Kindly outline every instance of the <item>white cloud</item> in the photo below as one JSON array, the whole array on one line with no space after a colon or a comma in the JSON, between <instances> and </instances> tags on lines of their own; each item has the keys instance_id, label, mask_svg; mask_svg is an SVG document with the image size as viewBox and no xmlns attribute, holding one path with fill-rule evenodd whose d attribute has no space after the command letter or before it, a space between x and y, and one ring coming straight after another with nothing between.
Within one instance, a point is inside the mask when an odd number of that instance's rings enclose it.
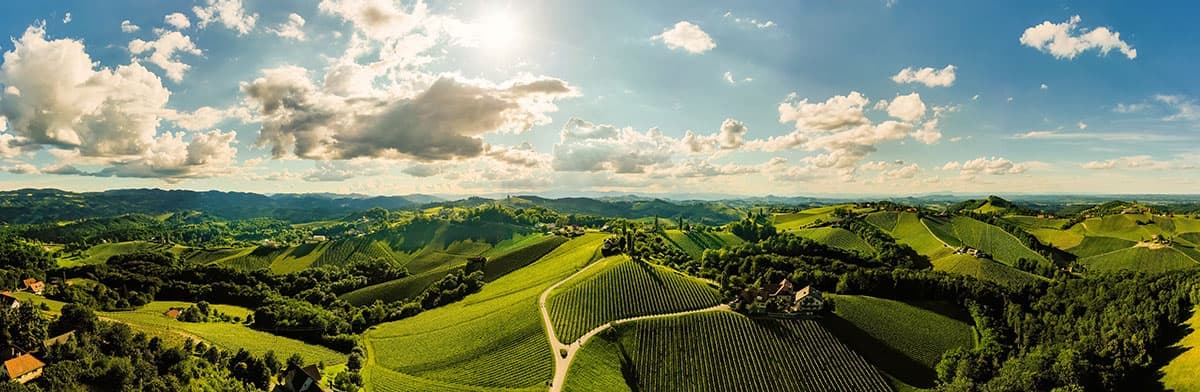
<instances>
[{"instance_id":1,"label":"white cloud","mask_svg":"<svg viewBox=\"0 0 1200 392\"><path fill-rule=\"evenodd\" d=\"M783 123L793 122L797 130L808 131L827 131L870 123L862 110L870 101L860 93L853 91L844 96L833 96L824 102L810 103L807 98L797 101L794 94L779 105L778 110L780 114L779 121Z\"/></svg>"},{"instance_id":2,"label":"white cloud","mask_svg":"<svg viewBox=\"0 0 1200 392\"><path fill-rule=\"evenodd\" d=\"M66 12L62 21L63 24L67 24L71 22L72 20L72 15L70 12Z\"/></svg>"},{"instance_id":3,"label":"white cloud","mask_svg":"<svg viewBox=\"0 0 1200 392\"><path fill-rule=\"evenodd\" d=\"M306 23L305 19L296 13L291 13L288 17L288 21L272 28L268 28L267 31L280 37L302 41L306 40L306 35L303 29Z\"/></svg>"},{"instance_id":4,"label":"white cloud","mask_svg":"<svg viewBox=\"0 0 1200 392\"><path fill-rule=\"evenodd\" d=\"M195 6L191 8L197 19L197 27L204 30L210 23L217 22L234 31L239 35L244 35L248 33L253 29L258 17L258 13L247 14L243 6L242 0L203 0L207 2L207 7Z\"/></svg>"},{"instance_id":5,"label":"white cloud","mask_svg":"<svg viewBox=\"0 0 1200 392\"><path fill-rule=\"evenodd\" d=\"M742 78L739 82L739 80L735 78L731 71L726 71L722 76L723 80L727 83L731 85L735 85L739 83L750 82L754 79L749 77Z\"/></svg>"},{"instance_id":6,"label":"white cloud","mask_svg":"<svg viewBox=\"0 0 1200 392\"><path fill-rule=\"evenodd\" d=\"M551 157L547 154L537 152L532 145L526 142L520 145L511 147L490 145L487 149L486 155L494 160L498 162L516 166L530 168L545 167L549 165Z\"/></svg>"},{"instance_id":7,"label":"white cloud","mask_svg":"<svg viewBox=\"0 0 1200 392\"><path fill-rule=\"evenodd\" d=\"M685 134L681 141L685 151L696 153L707 152L718 150L732 150L742 148L746 143L744 137L749 129L741 122L733 119L727 118L722 123L717 133L706 136L700 136L689 130Z\"/></svg>"},{"instance_id":8,"label":"white cloud","mask_svg":"<svg viewBox=\"0 0 1200 392\"><path fill-rule=\"evenodd\" d=\"M920 171L919 164L914 163L881 172L880 177L888 179L909 179L915 177Z\"/></svg>"},{"instance_id":9,"label":"white cloud","mask_svg":"<svg viewBox=\"0 0 1200 392\"><path fill-rule=\"evenodd\" d=\"M662 134L656 127L643 133L630 128L618 128L611 125L595 124L573 117L563 127L560 133L560 140L553 148L552 168L557 171L574 171L585 172L608 171L619 173L643 173L653 166L670 166L672 154L679 142Z\"/></svg>"},{"instance_id":10,"label":"white cloud","mask_svg":"<svg viewBox=\"0 0 1200 392\"><path fill-rule=\"evenodd\" d=\"M177 31L163 32L155 41L144 41L140 39L135 39L129 43L129 50L136 55L149 53L148 61L162 69L167 77L173 81L180 82L183 78L183 73L191 67L179 60L179 53L198 55L202 54L189 37Z\"/></svg>"},{"instance_id":11,"label":"white cloud","mask_svg":"<svg viewBox=\"0 0 1200 392\"><path fill-rule=\"evenodd\" d=\"M1103 170L1123 168L1128 169L1171 170L1182 170L1197 169L1194 159L1156 160L1147 155L1138 155L1136 156L1126 156L1108 160L1087 162L1080 164L1081 168L1093 170Z\"/></svg>"},{"instance_id":12,"label":"white cloud","mask_svg":"<svg viewBox=\"0 0 1200 392\"><path fill-rule=\"evenodd\" d=\"M126 33L130 33L138 31L140 27L134 24L132 24L130 20L123 20L120 25L121 30Z\"/></svg>"},{"instance_id":13,"label":"white cloud","mask_svg":"<svg viewBox=\"0 0 1200 392\"><path fill-rule=\"evenodd\" d=\"M761 21L754 18L746 18L734 16L731 12L726 12L723 16L725 19L733 21L734 23L743 24L754 27L758 29L766 29L776 27L776 24L770 20Z\"/></svg>"},{"instance_id":14,"label":"white cloud","mask_svg":"<svg viewBox=\"0 0 1200 392\"><path fill-rule=\"evenodd\" d=\"M998 157L981 157L975 159L962 162L952 161L945 164L941 169L949 171L959 171L961 175L975 175L980 174L997 175L1022 174L1031 168L1043 165L1036 163L1029 162L1021 163L1015 163L1006 158Z\"/></svg>"},{"instance_id":15,"label":"white cloud","mask_svg":"<svg viewBox=\"0 0 1200 392\"><path fill-rule=\"evenodd\" d=\"M1020 38L1020 43L1043 52L1048 53L1059 59L1072 59L1084 51L1095 49L1105 55L1114 49L1118 50L1128 58L1134 60L1137 56L1137 51L1124 41L1120 39L1120 33L1104 27L1092 29L1077 27L1082 19L1077 14L1064 23L1053 23L1049 21L1045 21L1038 25L1026 29Z\"/></svg>"},{"instance_id":16,"label":"white cloud","mask_svg":"<svg viewBox=\"0 0 1200 392\"><path fill-rule=\"evenodd\" d=\"M911 67L906 67L893 76L892 80L897 83L920 83L930 87L951 87L956 79L956 67L953 65L948 65L940 70L928 67L915 70Z\"/></svg>"},{"instance_id":17,"label":"white cloud","mask_svg":"<svg viewBox=\"0 0 1200 392\"><path fill-rule=\"evenodd\" d=\"M1113 109L1114 112L1126 114L1140 112L1148 109L1150 105L1144 103L1126 104L1122 103L1118 103Z\"/></svg>"},{"instance_id":18,"label":"white cloud","mask_svg":"<svg viewBox=\"0 0 1200 392\"><path fill-rule=\"evenodd\" d=\"M421 25L422 21L428 17L427 6L420 0L416 1L408 12L398 7L396 2L389 0L322 0L317 7L322 13L339 16L345 20L351 22L368 36L375 39L382 39L403 36Z\"/></svg>"},{"instance_id":19,"label":"white cloud","mask_svg":"<svg viewBox=\"0 0 1200 392\"><path fill-rule=\"evenodd\" d=\"M177 30L182 30L191 27L191 23L187 16L179 12L175 12L164 16L164 23L173 27Z\"/></svg>"},{"instance_id":20,"label":"white cloud","mask_svg":"<svg viewBox=\"0 0 1200 392\"><path fill-rule=\"evenodd\" d=\"M1079 121L1077 125L1077 127L1081 130L1085 130L1088 126L1089 125L1082 121Z\"/></svg>"},{"instance_id":21,"label":"white cloud","mask_svg":"<svg viewBox=\"0 0 1200 392\"><path fill-rule=\"evenodd\" d=\"M976 94L971 97L972 102L973 101L977 101L980 97L980 95L978 94Z\"/></svg>"},{"instance_id":22,"label":"white cloud","mask_svg":"<svg viewBox=\"0 0 1200 392\"><path fill-rule=\"evenodd\" d=\"M1012 135L1012 139L1033 139L1056 140L1080 140L1087 141L1091 140L1121 142L1150 141L1173 141L1188 140L1180 136L1159 134L1144 132L1077 132L1043 131L1031 131ZM1087 124L1080 123L1084 126L1079 129L1085 129Z\"/></svg>"},{"instance_id":23,"label":"white cloud","mask_svg":"<svg viewBox=\"0 0 1200 392\"><path fill-rule=\"evenodd\" d=\"M680 21L671 28L667 29L662 33L651 37L652 40L660 40L664 42L669 49L681 49L693 54L704 53L716 47L716 44L711 37L698 26L687 21Z\"/></svg>"},{"instance_id":24,"label":"white cloud","mask_svg":"<svg viewBox=\"0 0 1200 392\"><path fill-rule=\"evenodd\" d=\"M890 116L909 122L914 122L924 117L926 110L926 106L921 99L919 94L914 92L906 95L901 95L894 98L887 107L887 111Z\"/></svg>"},{"instance_id":25,"label":"white cloud","mask_svg":"<svg viewBox=\"0 0 1200 392\"><path fill-rule=\"evenodd\" d=\"M1043 83L1041 84L1040 85L1040 89L1043 90L1047 90L1049 88L1047 84Z\"/></svg>"},{"instance_id":26,"label":"white cloud","mask_svg":"<svg viewBox=\"0 0 1200 392\"><path fill-rule=\"evenodd\" d=\"M90 175L105 177L110 176L144 178L161 178L171 181L187 178L204 178L230 174L237 151L233 145L236 141L236 132L213 131L195 134L189 143L183 140L184 133L166 133L156 138L145 155L134 159L117 161L113 166Z\"/></svg>"},{"instance_id":27,"label":"white cloud","mask_svg":"<svg viewBox=\"0 0 1200 392\"><path fill-rule=\"evenodd\" d=\"M164 119L171 121L181 128L191 131L198 131L210 129L223 121L230 119L240 119L243 123L250 122L251 118L249 111L243 107L233 107L221 109L205 106L190 112L183 112L169 109L163 111L162 115Z\"/></svg>"},{"instance_id":28,"label":"white cloud","mask_svg":"<svg viewBox=\"0 0 1200 392\"><path fill-rule=\"evenodd\" d=\"M1179 95L1166 95L1160 94L1154 96L1154 100L1163 104L1172 109L1174 113L1164 118L1163 121L1200 121L1200 107L1195 100Z\"/></svg>"},{"instance_id":29,"label":"white cloud","mask_svg":"<svg viewBox=\"0 0 1200 392\"><path fill-rule=\"evenodd\" d=\"M412 96L341 97L320 89L308 78L306 69L295 67L281 67L263 71L263 76L251 82L242 82L241 87L248 104L258 111L263 124L259 134L258 145L271 146L274 157L282 157L290 152L302 158L324 160L363 157L407 158L428 161L475 157L484 153L484 143L478 136L493 132L521 132L550 121L547 114L557 110L555 100L578 95L575 89L562 80L545 77L523 77L499 84L475 80L465 80L453 75L442 75L426 88Z\"/></svg>"}]
</instances>

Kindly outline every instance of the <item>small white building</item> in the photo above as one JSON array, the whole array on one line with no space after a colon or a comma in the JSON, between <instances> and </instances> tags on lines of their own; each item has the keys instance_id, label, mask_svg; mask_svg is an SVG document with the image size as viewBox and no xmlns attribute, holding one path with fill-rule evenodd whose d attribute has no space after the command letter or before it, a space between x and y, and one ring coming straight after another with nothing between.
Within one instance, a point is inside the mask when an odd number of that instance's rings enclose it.
<instances>
[{"instance_id":1,"label":"small white building","mask_svg":"<svg viewBox=\"0 0 1200 392\"><path fill-rule=\"evenodd\" d=\"M823 309L825 305L825 300L821 292L811 286L807 286L796 292L794 299L792 310L793 312L816 313Z\"/></svg>"}]
</instances>

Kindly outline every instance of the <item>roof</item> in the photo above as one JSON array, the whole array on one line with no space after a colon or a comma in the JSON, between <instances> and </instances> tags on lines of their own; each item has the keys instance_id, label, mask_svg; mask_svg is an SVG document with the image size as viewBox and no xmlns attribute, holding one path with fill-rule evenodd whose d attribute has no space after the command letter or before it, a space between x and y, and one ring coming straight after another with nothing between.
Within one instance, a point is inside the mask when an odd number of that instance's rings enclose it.
<instances>
[{"instance_id":1,"label":"roof","mask_svg":"<svg viewBox=\"0 0 1200 392\"><path fill-rule=\"evenodd\" d=\"M301 368L301 372L302 371L311 378L316 381L318 381L321 379L321 375L317 365L313 364L308 366Z\"/></svg>"},{"instance_id":2,"label":"roof","mask_svg":"<svg viewBox=\"0 0 1200 392\"><path fill-rule=\"evenodd\" d=\"M178 317L181 313L182 312L181 310L176 308L172 308L165 312L164 313L165 316L169 317L174 318Z\"/></svg>"},{"instance_id":3,"label":"roof","mask_svg":"<svg viewBox=\"0 0 1200 392\"><path fill-rule=\"evenodd\" d=\"M795 297L798 301L798 299L810 296L823 300L821 292L811 286L807 286L800 290L796 293Z\"/></svg>"},{"instance_id":4,"label":"roof","mask_svg":"<svg viewBox=\"0 0 1200 392\"><path fill-rule=\"evenodd\" d=\"M29 354L25 354L6 361L4 363L5 368L10 378L16 378L45 366L45 364L41 361Z\"/></svg>"},{"instance_id":5,"label":"roof","mask_svg":"<svg viewBox=\"0 0 1200 392\"><path fill-rule=\"evenodd\" d=\"M30 278L24 279L23 282L25 286L30 287L39 282L38 281L37 279L32 277Z\"/></svg>"},{"instance_id":6,"label":"roof","mask_svg":"<svg viewBox=\"0 0 1200 392\"><path fill-rule=\"evenodd\" d=\"M43 346L48 347L55 345L64 343L71 339L74 335L74 331L69 331L63 334L44 340L43 342Z\"/></svg>"}]
</instances>

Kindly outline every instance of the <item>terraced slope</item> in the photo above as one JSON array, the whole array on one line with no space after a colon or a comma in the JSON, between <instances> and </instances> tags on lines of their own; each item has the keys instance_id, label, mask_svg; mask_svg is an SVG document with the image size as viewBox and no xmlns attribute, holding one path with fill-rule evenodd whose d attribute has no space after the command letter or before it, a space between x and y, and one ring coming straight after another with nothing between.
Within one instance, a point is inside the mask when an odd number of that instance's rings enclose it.
<instances>
[{"instance_id":1,"label":"terraced slope","mask_svg":"<svg viewBox=\"0 0 1200 392\"><path fill-rule=\"evenodd\" d=\"M583 365L578 368L573 367L565 385L567 390L578 391L622 390L614 373L595 369L624 369L626 382L641 391L834 391L891 391L890 386L878 370L839 341L815 320L753 320L733 312L707 312L683 316L639 321L619 326L613 335L601 335L589 342L580 354Z\"/></svg>"},{"instance_id":2,"label":"terraced slope","mask_svg":"<svg viewBox=\"0 0 1200 392\"><path fill-rule=\"evenodd\" d=\"M553 359L541 323L537 300L542 291L596 259L605 234L591 233L564 243L539 260L485 285L480 292L466 297L463 301L427 311L411 318L382 324L363 334L368 353L368 363L363 372L369 387L379 391L424 390L465 390L544 389L544 383L551 378Z\"/></svg>"},{"instance_id":3,"label":"terraced slope","mask_svg":"<svg viewBox=\"0 0 1200 392\"><path fill-rule=\"evenodd\" d=\"M718 249L741 244L745 241L731 233L725 232L682 231L680 230L664 230L667 240L682 250L694 259L699 259L704 250L711 249Z\"/></svg>"},{"instance_id":4,"label":"terraced slope","mask_svg":"<svg viewBox=\"0 0 1200 392\"><path fill-rule=\"evenodd\" d=\"M594 267L556 288L549 296L547 304L557 337L562 342L573 342L590 330L611 321L637 316L668 313L711 307L719 304L721 298L716 289L703 282L665 267L632 261L626 255L604 258Z\"/></svg>"},{"instance_id":5,"label":"terraced slope","mask_svg":"<svg viewBox=\"0 0 1200 392\"><path fill-rule=\"evenodd\" d=\"M864 240L856 234L842 228L824 227L792 231L798 236L808 238L820 243L833 247L860 253L864 255L873 255L876 250Z\"/></svg>"},{"instance_id":6,"label":"terraced slope","mask_svg":"<svg viewBox=\"0 0 1200 392\"><path fill-rule=\"evenodd\" d=\"M960 307L950 302L926 302L914 304L866 296L831 295L836 304L835 317L826 317L821 320L832 332L882 370L906 384L928 388L933 386L936 378L935 368L943 353L957 347L971 348L974 344L973 327L967 323L971 317Z\"/></svg>"}]
</instances>

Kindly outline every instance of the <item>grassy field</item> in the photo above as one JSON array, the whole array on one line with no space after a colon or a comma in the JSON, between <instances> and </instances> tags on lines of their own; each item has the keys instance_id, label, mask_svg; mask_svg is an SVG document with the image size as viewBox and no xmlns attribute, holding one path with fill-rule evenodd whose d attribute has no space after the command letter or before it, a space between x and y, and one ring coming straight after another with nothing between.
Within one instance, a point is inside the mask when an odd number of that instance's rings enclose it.
<instances>
[{"instance_id":1,"label":"grassy field","mask_svg":"<svg viewBox=\"0 0 1200 392\"><path fill-rule=\"evenodd\" d=\"M580 350L572 362L567 375L563 390L570 392L611 391L616 392L632 390L628 384L622 371L628 368L628 361L621 348L614 331L610 329L589 340Z\"/></svg>"},{"instance_id":2,"label":"grassy field","mask_svg":"<svg viewBox=\"0 0 1200 392\"><path fill-rule=\"evenodd\" d=\"M1085 258L1099 255L1133 247L1137 242L1118 238L1097 236L1088 236L1083 238L1077 246L1063 249L1081 258Z\"/></svg>"},{"instance_id":3,"label":"grassy field","mask_svg":"<svg viewBox=\"0 0 1200 392\"><path fill-rule=\"evenodd\" d=\"M1050 228L1033 228L1025 230L1034 236L1042 243L1051 245L1064 250L1078 246L1088 237L1073 231Z\"/></svg>"},{"instance_id":4,"label":"grassy field","mask_svg":"<svg viewBox=\"0 0 1200 392\"><path fill-rule=\"evenodd\" d=\"M1089 272L1096 273L1114 272L1123 270L1154 273L1196 268L1200 263L1178 250L1168 247L1157 249L1139 246L1081 259L1080 262Z\"/></svg>"},{"instance_id":5,"label":"grassy field","mask_svg":"<svg viewBox=\"0 0 1200 392\"><path fill-rule=\"evenodd\" d=\"M1044 279L1033 274L991 260L981 259L965 254L955 254L936 259L932 261L935 270L964 275L972 276L978 279L991 281L1009 286L1013 286L1037 282Z\"/></svg>"},{"instance_id":6,"label":"grassy field","mask_svg":"<svg viewBox=\"0 0 1200 392\"><path fill-rule=\"evenodd\" d=\"M724 232L715 232L692 231L684 232L680 230L665 230L667 240L682 250L694 259L699 259L704 250L709 249L715 249L742 244L744 241L732 233Z\"/></svg>"},{"instance_id":7,"label":"grassy field","mask_svg":"<svg viewBox=\"0 0 1200 392\"><path fill-rule=\"evenodd\" d=\"M860 253L864 255L874 255L875 249L858 235L845 229L829 227L819 227L821 228L800 229L792 232L799 236L811 239L817 242L833 247Z\"/></svg>"},{"instance_id":8,"label":"grassy field","mask_svg":"<svg viewBox=\"0 0 1200 392\"><path fill-rule=\"evenodd\" d=\"M590 233L564 243L539 260L485 285L480 292L469 296L459 302L427 311L407 319L381 324L364 333L364 340L369 354L367 369L364 373L368 385L375 390L466 390L520 388L543 388L552 375L552 355L541 324L537 300L542 291L598 258L600 247L606 234Z\"/></svg>"},{"instance_id":9,"label":"grassy field","mask_svg":"<svg viewBox=\"0 0 1200 392\"><path fill-rule=\"evenodd\" d=\"M487 261L484 267L485 280L490 282L530 264L534 262L568 241L568 238L555 235L539 235L528 236L510 244L501 243L486 254Z\"/></svg>"},{"instance_id":10,"label":"grassy field","mask_svg":"<svg viewBox=\"0 0 1200 392\"><path fill-rule=\"evenodd\" d=\"M562 342L573 342L590 330L610 321L642 315L667 313L711 307L720 303L720 296L716 289L700 281L665 267L632 261L628 256L620 255L599 260L599 264L555 289L548 298L547 305L558 339Z\"/></svg>"},{"instance_id":11,"label":"grassy field","mask_svg":"<svg viewBox=\"0 0 1200 392\"><path fill-rule=\"evenodd\" d=\"M173 307L185 308L193 304L186 302L156 301L136 310L115 312L96 312L100 317L128 324L135 330L173 342L180 342L189 337L195 337L233 352L243 348L256 355L262 355L273 349L280 358L285 358L294 353L300 354L309 363L324 362L327 366L346 362L346 356L330 349L252 329L242 324L220 322L194 323L183 322L167 317L163 313ZM213 305L213 308L227 314L243 319L252 312L245 308L227 305Z\"/></svg>"},{"instance_id":12,"label":"grassy field","mask_svg":"<svg viewBox=\"0 0 1200 392\"><path fill-rule=\"evenodd\" d=\"M840 342L815 320L753 320L733 312L708 312L669 318L648 319L618 326L614 337L599 336L596 341L603 339L608 343L589 344L579 355L583 365L573 369L566 381L566 389L583 391L602 390L622 390L615 373L603 369L625 369L626 381L642 391L767 391L818 390L891 391L890 387L879 371ZM600 374L596 379L582 375Z\"/></svg>"},{"instance_id":13,"label":"grassy field","mask_svg":"<svg viewBox=\"0 0 1200 392\"><path fill-rule=\"evenodd\" d=\"M1166 390L1183 391L1195 391L1200 390L1200 307L1192 309L1193 313L1187 324L1192 329L1190 333L1177 343L1177 347L1184 351L1173 359L1161 369L1162 376L1160 380Z\"/></svg>"},{"instance_id":14,"label":"grassy field","mask_svg":"<svg viewBox=\"0 0 1200 392\"><path fill-rule=\"evenodd\" d=\"M166 251L179 255L183 253L187 248L181 246L160 244L143 241L130 241L126 242L107 243L96 245L82 252L78 255L74 255L63 257L58 259L58 265L62 267L70 267L84 265L102 264L110 257L116 255L133 253L143 251L161 252Z\"/></svg>"},{"instance_id":15,"label":"grassy field","mask_svg":"<svg viewBox=\"0 0 1200 392\"><path fill-rule=\"evenodd\" d=\"M819 221L827 222L832 220L832 214L836 209L846 207L853 207L849 205L834 205L809 209L794 213L776 214L773 217L773 224L778 230L785 231L789 231L803 228Z\"/></svg>"},{"instance_id":16,"label":"grassy field","mask_svg":"<svg viewBox=\"0 0 1200 392\"><path fill-rule=\"evenodd\" d=\"M59 314L65 303L51 299L46 298L29 292L21 291L13 292L10 294L18 299L22 304L22 306L36 306L43 303L47 305L50 309L47 313L54 314Z\"/></svg>"},{"instance_id":17,"label":"grassy field","mask_svg":"<svg viewBox=\"0 0 1200 392\"><path fill-rule=\"evenodd\" d=\"M909 385L928 388L933 386L936 376L934 369L944 352L956 347L972 347L974 343L974 331L969 323L970 317L963 308L949 302L927 302L911 304L897 301L865 296L832 295L836 305L835 317L827 317L821 320L832 332L878 367L893 377Z\"/></svg>"},{"instance_id":18,"label":"grassy field","mask_svg":"<svg viewBox=\"0 0 1200 392\"><path fill-rule=\"evenodd\" d=\"M1038 229L1060 229L1062 226L1070 221L1064 218L1040 218L1033 216L1010 215L1012 216L1005 216L1003 219L1013 223L1027 230Z\"/></svg>"},{"instance_id":19,"label":"grassy field","mask_svg":"<svg viewBox=\"0 0 1200 392\"><path fill-rule=\"evenodd\" d=\"M926 227L918 218L916 213L892 213L897 215L896 222L890 233L898 243L910 246L919 253L932 259L936 259L953 253L953 249L946 246L936 237ZM875 213L868 216L868 220L871 221L871 216L888 213ZM875 221L883 220L876 217Z\"/></svg>"},{"instance_id":20,"label":"grassy field","mask_svg":"<svg viewBox=\"0 0 1200 392\"><path fill-rule=\"evenodd\" d=\"M952 220L938 217L928 217L930 218L921 219L920 223L924 224L928 231L939 240L953 247L958 247L963 245L962 241L957 237Z\"/></svg>"}]
</instances>

